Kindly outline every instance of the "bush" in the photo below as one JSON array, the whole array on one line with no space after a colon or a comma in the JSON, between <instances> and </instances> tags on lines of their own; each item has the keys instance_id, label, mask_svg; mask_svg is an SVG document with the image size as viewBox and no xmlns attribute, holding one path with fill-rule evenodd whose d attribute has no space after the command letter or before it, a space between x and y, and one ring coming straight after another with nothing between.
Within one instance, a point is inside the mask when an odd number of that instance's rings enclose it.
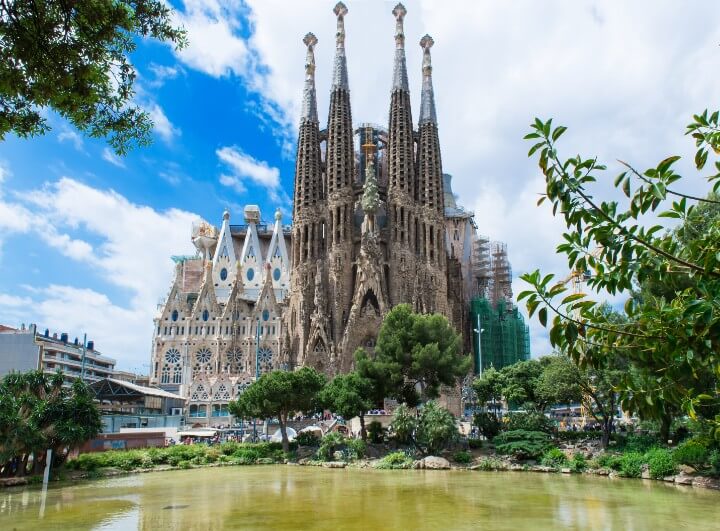
<instances>
[{"instance_id":1,"label":"bush","mask_svg":"<svg viewBox=\"0 0 720 531\"><path fill-rule=\"evenodd\" d=\"M555 431L555 423L540 412L516 412L508 414L507 431L513 431L522 430L530 432L540 432L551 433Z\"/></svg>"},{"instance_id":2,"label":"bush","mask_svg":"<svg viewBox=\"0 0 720 531\"><path fill-rule=\"evenodd\" d=\"M479 412L474 415L474 425L478 428L479 432L489 440L491 440L500 433L502 427L502 423L495 414L486 412Z\"/></svg>"},{"instance_id":3,"label":"bush","mask_svg":"<svg viewBox=\"0 0 720 531\"><path fill-rule=\"evenodd\" d=\"M369 423L366 429L368 438L371 443L378 444L383 442L384 434L385 431L382 425L379 421L373 421Z\"/></svg>"},{"instance_id":4,"label":"bush","mask_svg":"<svg viewBox=\"0 0 720 531\"><path fill-rule=\"evenodd\" d=\"M192 468L192 467L189 461L185 460L183 460L178 463L178 467L182 469L188 469Z\"/></svg>"},{"instance_id":5,"label":"bush","mask_svg":"<svg viewBox=\"0 0 720 531\"><path fill-rule=\"evenodd\" d=\"M601 438L602 432L597 430L593 430L589 431L558 431L554 436L558 441L571 442L586 440L595 440Z\"/></svg>"},{"instance_id":6,"label":"bush","mask_svg":"<svg viewBox=\"0 0 720 531\"><path fill-rule=\"evenodd\" d=\"M329 461L333 460L335 451L340 450L345 443L343 436L336 432L326 434L323 438L316 454L319 460L324 461Z\"/></svg>"},{"instance_id":7,"label":"bush","mask_svg":"<svg viewBox=\"0 0 720 531\"><path fill-rule=\"evenodd\" d=\"M408 444L412 442L412 438L417 426L417 421L414 415L406 405L402 404L395 409L390 427L396 441L400 444Z\"/></svg>"},{"instance_id":8,"label":"bush","mask_svg":"<svg viewBox=\"0 0 720 531\"><path fill-rule=\"evenodd\" d=\"M365 442L361 439L350 439L346 441L347 448L347 452L349 459L362 459L365 455L367 450L367 446Z\"/></svg>"},{"instance_id":9,"label":"bush","mask_svg":"<svg viewBox=\"0 0 720 531\"><path fill-rule=\"evenodd\" d=\"M624 437L617 437L618 446L627 452L640 453L644 453L655 447L661 446L661 442L657 435L639 435L631 434Z\"/></svg>"},{"instance_id":10,"label":"bush","mask_svg":"<svg viewBox=\"0 0 720 531\"><path fill-rule=\"evenodd\" d=\"M470 463L472 459L472 454L471 456L470 452L464 451L457 451L453 456L453 460L458 463L461 464L466 464Z\"/></svg>"},{"instance_id":11,"label":"bush","mask_svg":"<svg viewBox=\"0 0 720 531\"><path fill-rule=\"evenodd\" d=\"M673 475L676 471L676 466L672 454L668 449L656 448L651 450L646 454L646 458L648 465L648 471L651 477L657 479L661 479L667 476Z\"/></svg>"},{"instance_id":12,"label":"bush","mask_svg":"<svg viewBox=\"0 0 720 531\"><path fill-rule=\"evenodd\" d=\"M637 478L641 477L644 463L644 457L642 454L635 452L627 452L622 455L620 459L620 476L631 478Z\"/></svg>"},{"instance_id":13,"label":"bush","mask_svg":"<svg viewBox=\"0 0 720 531\"><path fill-rule=\"evenodd\" d=\"M490 457L486 457L479 460L476 466L480 470L488 471L497 470L504 470L507 468L505 464L502 460L495 458Z\"/></svg>"},{"instance_id":14,"label":"bush","mask_svg":"<svg viewBox=\"0 0 720 531\"><path fill-rule=\"evenodd\" d=\"M468 445L470 449L478 449L482 448L482 440L478 439L468 439Z\"/></svg>"},{"instance_id":15,"label":"bush","mask_svg":"<svg viewBox=\"0 0 720 531\"><path fill-rule=\"evenodd\" d=\"M564 467L568 465L568 459L564 452L557 448L551 448L544 453L542 457L541 464L544 466L555 468L559 468Z\"/></svg>"},{"instance_id":16,"label":"bush","mask_svg":"<svg viewBox=\"0 0 720 531\"><path fill-rule=\"evenodd\" d=\"M458 435L458 430L456 425L454 416L446 409L440 406L434 401L430 401L425 404L420 413L415 435L417 445L427 454L436 454L444 449L456 439Z\"/></svg>"},{"instance_id":17,"label":"bush","mask_svg":"<svg viewBox=\"0 0 720 531\"><path fill-rule=\"evenodd\" d=\"M299 446L308 447L315 447L319 446L320 442L320 438L316 434L312 432L302 432L297 435L296 441Z\"/></svg>"},{"instance_id":18,"label":"bush","mask_svg":"<svg viewBox=\"0 0 720 531\"><path fill-rule=\"evenodd\" d=\"M575 453L569 463L569 468L574 472L582 472L587 468L588 464L585 457L582 453Z\"/></svg>"},{"instance_id":19,"label":"bush","mask_svg":"<svg viewBox=\"0 0 720 531\"><path fill-rule=\"evenodd\" d=\"M519 459L534 459L539 457L551 447L550 436L546 433L538 431L514 430L499 434L494 440L497 453L511 455Z\"/></svg>"},{"instance_id":20,"label":"bush","mask_svg":"<svg viewBox=\"0 0 720 531\"><path fill-rule=\"evenodd\" d=\"M614 470L620 470L621 460L621 456L616 454L605 453L596 458L597 465L601 468L609 469Z\"/></svg>"},{"instance_id":21,"label":"bush","mask_svg":"<svg viewBox=\"0 0 720 531\"><path fill-rule=\"evenodd\" d=\"M220 449L223 455L229 456L235 453L235 452L241 444L235 441L227 441L220 444Z\"/></svg>"},{"instance_id":22,"label":"bush","mask_svg":"<svg viewBox=\"0 0 720 531\"><path fill-rule=\"evenodd\" d=\"M408 469L412 467L413 459L404 452L400 451L396 451L387 455L375 464L375 468L380 469Z\"/></svg>"},{"instance_id":23,"label":"bush","mask_svg":"<svg viewBox=\"0 0 720 531\"><path fill-rule=\"evenodd\" d=\"M716 475L720 475L720 450L714 450L709 454L708 462L712 469L712 473Z\"/></svg>"},{"instance_id":24,"label":"bush","mask_svg":"<svg viewBox=\"0 0 720 531\"><path fill-rule=\"evenodd\" d=\"M706 461L708 457L708 449L696 440L690 440L681 444L673 451L672 456L675 462L674 463L687 465L697 468L703 465Z\"/></svg>"}]
</instances>

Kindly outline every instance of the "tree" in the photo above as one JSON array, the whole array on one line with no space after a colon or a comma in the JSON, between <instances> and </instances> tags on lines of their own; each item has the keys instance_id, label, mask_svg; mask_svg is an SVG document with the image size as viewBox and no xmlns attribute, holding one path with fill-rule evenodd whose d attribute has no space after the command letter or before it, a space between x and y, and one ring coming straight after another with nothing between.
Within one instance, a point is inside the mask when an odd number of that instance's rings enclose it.
<instances>
[{"instance_id":1,"label":"tree","mask_svg":"<svg viewBox=\"0 0 720 531\"><path fill-rule=\"evenodd\" d=\"M425 315L414 313L409 305L401 304L393 308L384 319L375 349L375 357L371 358L363 351L356 352L356 365L360 374L374 381L378 391L411 407L417 406L421 401L439 397L441 385L454 386L467 374L472 360L461 353L461 340L446 318L438 314Z\"/></svg>"},{"instance_id":2,"label":"tree","mask_svg":"<svg viewBox=\"0 0 720 531\"><path fill-rule=\"evenodd\" d=\"M404 404L400 404L393 413L393 417L390 426L391 431L394 435L396 442L400 444L410 444L413 440L414 434L417 427L417 419L414 413Z\"/></svg>"},{"instance_id":3,"label":"tree","mask_svg":"<svg viewBox=\"0 0 720 531\"><path fill-rule=\"evenodd\" d=\"M438 405L436 401L429 401L421 409L415 434L415 440L416 444L425 455L431 455L437 453L446 447L457 437L458 431L453 415L446 409Z\"/></svg>"},{"instance_id":4,"label":"tree","mask_svg":"<svg viewBox=\"0 0 720 531\"><path fill-rule=\"evenodd\" d=\"M287 425L289 417L298 412L308 412L316 409L316 399L326 382L326 377L310 367L304 367L294 372L284 371L274 371L264 374L255 382L249 386L237 400L230 403L228 408L231 414L244 418L258 418L277 417L282 437L283 450L287 452L289 448L289 441L287 435Z\"/></svg>"},{"instance_id":5,"label":"tree","mask_svg":"<svg viewBox=\"0 0 720 531\"><path fill-rule=\"evenodd\" d=\"M118 154L123 154L133 145L149 145L152 125L149 115L134 102L134 82L137 74L128 57L135 50L138 37L150 37L182 47L186 43L184 30L171 26L171 7L162 0L94 0L73 1L63 0L12 0L0 2L0 141L10 132L24 138L46 133L50 128L42 113L44 108L51 108L84 133L96 138L105 137Z\"/></svg>"},{"instance_id":6,"label":"tree","mask_svg":"<svg viewBox=\"0 0 720 531\"><path fill-rule=\"evenodd\" d=\"M472 387L476 394L479 404L485 407L488 402L492 402L496 418L499 412L498 409L503 397L503 391L505 384L504 374L492 367L483 371L483 373L473 381Z\"/></svg>"},{"instance_id":7,"label":"tree","mask_svg":"<svg viewBox=\"0 0 720 531\"><path fill-rule=\"evenodd\" d=\"M24 373L10 373L0 381L0 466L5 476L26 474L29 458L33 457L35 473L41 473L47 449L52 449L54 454L60 455L63 449L76 447L99 433L102 425L99 411L94 402L94 396L91 391L81 380L77 380L69 387L63 387L64 379L61 372L49 375L37 370Z\"/></svg>"},{"instance_id":8,"label":"tree","mask_svg":"<svg viewBox=\"0 0 720 531\"><path fill-rule=\"evenodd\" d=\"M355 370L345 375L338 375L323 388L318 397L320 404L347 419L358 416L360 421L361 429L361 435L363 442L367 438L365 426L365 413L375 405L373 398L375 394L373 383L370 379L361 376Z\"/></svg>"},{"instance_id":9,"label":"tree","mask_svg":"<svg viewBox=\"0 0 720 531\"><path fill-rule=\"evenodd\" d=\"M543 372L543 362L534 359L522 361L505 367L501 371L504 382L502 393L508 403L530 410L535 410L543 412L552 402L549 398L538 393L538 384Z\"/></svg>"},{"instance_id":10,"label":"tree","mask_svg":"<svg viewBox=\"0 0 720 531\"><path fill-rule=\"evenodd\" d=\"M720 402L717 388L707 393L697 375L707 372L720 373L720 302L716 296L720 291L720 222L708 223L700 234L688 241L658 224L646 227L643 222L650 215L686 221L700 203L719 204L711 196L704 198L682 192L675 185L683 178L673 170L679 156L670 156L642 173L628 163L619 162L624 167L613 183L627 198L627 203L597 200L591 189L592 184L606 168L594 158L573 157L563 160L558 153L557 142L567 128L537 119L527 137L535 142L529 154L539 153L539 165L546 180L546 190L539 202L549 200L555 213L563 217L567 227L557 251L566 256L571 270L589 272L588 286L596 292L627 293L645 283L673 287L668 299L649 301L629 297L625 307L627 322L614 323L597 301L582 293L567 295L564 283L552 283L553 277L536 271L521 276L531 287L518 295L518 299L526 299L530 316L537 312L541 324L548 325L548 313L554 314L550 327L550 341L560 351L572 357L580 367L603 367L606 358L618 352L634 367L647 371L647 379L634 378L631 371L625 371L619 386L623 408L637 411L658 411L667 404L674 404L695 418L701 406ZM706 165L710 153L720 153L719 112L695 115L686 132L696 140L695 166L701 171ZM715 192L720 186L720 161L714 161L715 172L709 176ZM720 429L720 415L712 421ZM681 286L682 280L690 280L686 288Z\"/></svg>"}]
</instances>

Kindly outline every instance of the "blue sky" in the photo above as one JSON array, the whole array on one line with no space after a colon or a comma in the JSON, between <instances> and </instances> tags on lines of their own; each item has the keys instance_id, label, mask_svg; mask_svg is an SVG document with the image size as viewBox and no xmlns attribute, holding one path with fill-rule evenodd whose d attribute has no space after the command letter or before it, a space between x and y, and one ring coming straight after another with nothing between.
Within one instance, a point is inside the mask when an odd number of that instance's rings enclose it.
<instances>
[{"instance_id":1,"label":"blue sky","mask_svg":"<svg viewBox=\"0 0 720 531\"><path fill-rule=\"evenodd\" d=\"M155 118L154 144L117 159L102 140L86 138L48 111L52 132L30 141L10 137L0 143L0 324L34 323L75 336L87 332L101 350L118 359L120 367L139 370L148 362L155 304L165 295L172 277L171 255L195 252L189 240L191 222L203 218L218 225L224 208L229 208L234 222L241 222L243 205L258 204L267 220L278 207L290 213L294 165L293 152L301 98L305 49L300 39L310 30L320 38L316 53L319 115L325 122L334 48L335 21L332 0L174 0L176 21L187 28L191 46L179 53L158 42L141 41L131 59L138 72L136 101ZM595 153L608 162L621 158L647 168L669 154L692 155L692 145L682 134L691 114L714 104L720 91L720 12L707 2L560 1L504 3L474 0L452 2L409 0L406 24L408 67L415 120L419 106L421 50L417 43L426 32L432 34L434 75L444 170L452 174L459 202L474 211L481 233L507 242L515 275L538 267L565 276L565 264L554 252L562 226L545 210L534 207L543 183L522 139L533 116L552 117L570 128L564 138L569 152ZM349 76L354 122L386 123L394 46L393 1L349 1L346 23ZM533 321L531 328L534 356L550 351L544 330ZM704 191L702 177L693 173L685 188ZM601 182L597 193L606 194L611 186Z\"/></svg>"}]
</instances>

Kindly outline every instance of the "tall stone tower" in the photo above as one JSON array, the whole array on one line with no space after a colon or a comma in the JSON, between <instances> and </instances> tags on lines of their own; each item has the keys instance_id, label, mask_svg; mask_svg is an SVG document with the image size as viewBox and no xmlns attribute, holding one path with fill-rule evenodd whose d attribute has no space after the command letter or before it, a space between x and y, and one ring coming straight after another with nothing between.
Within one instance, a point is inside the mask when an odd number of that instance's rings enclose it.
<instances>
[{"instance_id":1,"label":"tall stone tower","mask_svg":"<svg viewBox=\"0 0 720 531\"><path fill-rule=\"evenodd\" d=\"M376 126L365 125L353 131L346 55L344 18L349 11L341 1L333 9L337 19L336 46L327 129L320 131L316 109L314 47L318 40L310 33L303 39L307 47L306 76L297 149L293 222L293 255L289 304L285 315L287 336L284 341L290 366L310 365L330 374L352 370L354 352L359 346L372 351L384 316L395 304L410 303L420 312L439 312L452 317L454 291L447 288L456 281L447 277L451 268L454 276L459 269L449 267L445 230L443 179L430 61L431 37L421 39L423 80L419 130L413 128L405 49L404 17L407 11L401 3L395 7L395 52L387 132ZM355 150L354 134L359 133L361 157Z\"/></svg>"}]
</instances>

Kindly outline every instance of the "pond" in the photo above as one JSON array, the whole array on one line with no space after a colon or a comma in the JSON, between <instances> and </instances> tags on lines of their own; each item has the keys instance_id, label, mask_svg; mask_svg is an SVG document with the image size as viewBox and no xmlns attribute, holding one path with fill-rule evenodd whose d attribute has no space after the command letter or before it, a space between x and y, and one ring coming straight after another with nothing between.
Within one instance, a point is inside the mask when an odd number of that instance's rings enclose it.
<instances>
[{"instance_id":1,"label":"pond","mask_svg":"<svg viewBox=\"0 0 720 531\"><path fill-rule=\"evenodd\" d=\"M385 529L471 529L496 530L585 529L611 530L716 529L720 516L720 492L670 485L659 482L515 472L443 471L389 471L354 469L330 469L290 466L208 468L140 474L50 488L44 500L40 488L10 489L0 492L0 530L79 529L148 530L283 529L372 530Z\"/></svg>"}]
</instances>

